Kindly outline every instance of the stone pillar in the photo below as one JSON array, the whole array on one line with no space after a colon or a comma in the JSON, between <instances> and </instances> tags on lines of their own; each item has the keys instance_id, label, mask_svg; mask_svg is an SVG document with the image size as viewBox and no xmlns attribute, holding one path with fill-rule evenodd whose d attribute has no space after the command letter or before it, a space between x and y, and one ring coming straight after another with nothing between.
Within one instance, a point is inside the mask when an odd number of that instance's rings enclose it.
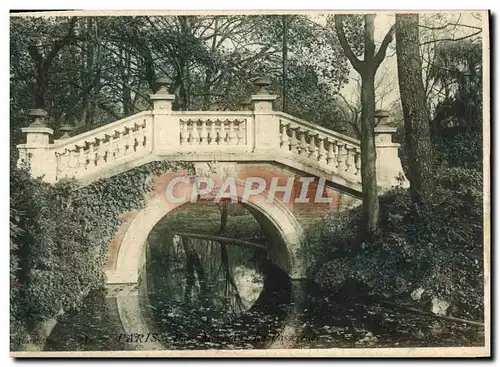
<instances>
[{"instance_id":1,"label":"stone pillar","mask_svg":"<svg viewBox=\"0 0 500 367\"><path fill-rule=\"evenodd\" d=\"M403 184L403 187L408 187L408 181L404 175L398 152L400 144L392 142L392 136L396 131L397 129L388 125L387 119L390 115L388 111L378 110L375 113L375 117L378 122L377 126L375 129L375 142L377 158L376 166L377 172L377 185L383 189L389 189L393 186Z\"/></svg>"},{"instance_id":2,"label":"stone pillar","mask_svg":"<svg viewBox=\"0 0 500 367\"><path fill-rule=\"evenodd\" d=\"M161 78L157 80L158 89L156 93L150 95L150 98L153 102L153 127L152 131L153 137L153 153L160 153L176 147L180 146L180 125L179 120L174 119L172 115L172 104L175 99L175 95L169 94L168 89L170 82L168 78Z\"/></svg>"},{"instance_id":3,"label":"stone pillar","mask_svg":"<svg viewBox=\"0 0 500 367\"><path fill-rule=\"evenodd\" d=\"M26 144L17 145L19 152L18 166L27 166L33 177L43 177L44 181L52 183L56 181L56 175L57 163L55 153L50 149L50 137L53 133L53 130L45 125L45 119L48 113L42 109L34 109L29 112L34 121L28 127L20 129L26 134Z\"/></svg>"},{"instance_id":4,"label":"stone pillar","mask_svg":"<svg viewBox=\"0 0 500 367\"><path fill-rule=\"evenodd\" d=\"M280 147L280 140L279 119L273 116L272 102L276 99L276 95L270 95L268 88L271 84L268 77L255 79L254 84L260 88L257 94L251 96L251 101L253 105L254 117L255 124L254 131L254 151L263 152L278 152Z\"/></svg>"}]
</instances>

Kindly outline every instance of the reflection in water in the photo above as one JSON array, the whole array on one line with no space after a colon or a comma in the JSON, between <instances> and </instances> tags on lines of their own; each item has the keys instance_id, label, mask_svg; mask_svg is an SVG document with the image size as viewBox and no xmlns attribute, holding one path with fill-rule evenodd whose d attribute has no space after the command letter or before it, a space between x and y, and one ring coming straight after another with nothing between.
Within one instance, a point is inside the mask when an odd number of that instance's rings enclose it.
<instances>
[{"instance_id":1,"label":"reflection in water","mask_svg":"<svg viewBox=\"0 0 500 367\"><path fill-rule=\"evenodd\" d=\"M150 320L150 328L161 335L164 346L169 349L220 348L262 348L278 334L286 315L291 297L291 288L288 276L254 250L238 247L231 247L207 240L191 239L186 237L172 236L162 248L149 246L147 277L150 307L153 311Z\"/></svg>"}]
</instances>

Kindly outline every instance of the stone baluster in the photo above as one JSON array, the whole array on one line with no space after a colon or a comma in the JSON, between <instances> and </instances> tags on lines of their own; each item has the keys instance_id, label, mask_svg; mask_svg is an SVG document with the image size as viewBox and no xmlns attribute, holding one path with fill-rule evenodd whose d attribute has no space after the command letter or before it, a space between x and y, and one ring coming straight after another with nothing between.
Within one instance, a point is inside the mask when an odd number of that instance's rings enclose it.
<instances>
[{"instance_id":1,"label":"stone baluster","mask_svg":"<svg viewBox=\"0 0 500 367\"><path fill-rule=\"evenodd\" d=\"M233 145L235 145L237 142L237 138L236 134L234 130L234 123L233 121L229 121L229 125L228 140L228 144Z\"/></svg>"},{"instance_id":2,"label":"stone baluster","mask_svg":"<svg viewBox=\"0 0 500 367\"><path fill-rule=\"evenodd\" d=\"M84 143L83 145L79 147L79 149L78 166L80 170L85 170L87 166L87 156L86 158Z\"/></svg>"},{"instance_id":3,"label":"stone baluster","mask_svg":"<svg viewBox=\"0 0 500 367\"><path fill-rule=\"evenodd\" d=\"M203 145L207 145L208 143L207 139L208 137L208 133L206 125L206 121L202 121L202 124L200 136L200 144Z\"/></svg>"},{"instance_id":4,"label":"stone baluster","mask_svg":"<svg viewBox=\"0 0 500 367\"><path fill-rule=\"evenodd\" d=\"M126 139L123 130L116 132L118 133L117 138L117 151L116 156L117 158L122 157L126 155Z\"/></svg>"},{"instance_id":5,"label":"stone baluster","mask_svg":"<svg viewBox=\"0 0 500 367\"><path fill-rule=\"evenodd\" d=\"M194 121L194 119L191 123L191 132L189 140L190 141L190 145L195 145L199 144L199 137L197 121Z\"/></svg>"},{"instance_id":6,"label":"stone baluster","mask_svg":"<svg viewBox=\"0 0 500 367\"><path fill-rule=\"evenodd\" d=\"M89 162L88 164L88 168L92 168L95 167L96 163L96 154L94 148L94 142L90 142L89 145L87 156Z\"/></svg>"},{"instance_id":7,"label":"stone baluster","mask_svg":"<svg viewBox=\"0 0 500 367\"><path fill-rule=\"evenodd\" d=\"M70 155L68 164L69 170L68 169L69 173L70 176L74 176L76 173L78 168L79 162L79 154L77 150L75 149L71 149L69 152Z\"/></svg>"},{"instance_id":8,"label":"stone baluster","mask_svg":"<svg viewBox=\"0 0 500 367\"><path fill-rule=\"evenodd\" d=\"M340 141L336 141L336 144L338 148L337 154L337 158L338 166L337 165L338 170L342 172L346 171L347 168L346 163L346 158L345 143Z\"/></svg>"},{"instance_id":9,"label":"stone baluster","mask_svg":"<svg viewBox=\"0 0 500 367\"><path fill-rule=\"evenodd\" d=\"M144 120L144 122L139 128L137 132L137 140L138 144L137 146L137 150L141 150L147 147L147 143L146 138L147 138L146 133L146 123Z\"/></svg>"},{"instance_id":10,"label":"stone baluster","mask_svg":"<svg viewBox=\"0 0 500 367\"><path fill-rule=\"evenodd\" d=\"M316 160L318 159L318 149L316 145L316 138L317 133L313 132L310 132L309 135L309 158Z\"/></svg>"},{"instance_id":11,"label":"stone baluster","mask_svg":"<svg viewBox=\"0 0 500 367\"><path fill-rule=\"evenodd\" d=\"M131 127L128 128L127 143L127 154L130 154L134 152L135 150L135 138L133 132L133 128ZM102 141L101 144L103 143Z\"/></svg>"},{"instance_id":12,"label":"stone baluster","mask_svg":"<svg viewBox=\"0 0 500 367\"><path fill-rule=\"evenodd\" d=\"M140 151L143 146L143 136L141 127L138 127L136 131L134 133L135 142L134 149L136 151Z\"/></svg>"},{"instance_id":13,"label":"stone baluster","mask_svg":"<svg viewBox=\"0 0 500 367\"><path fill-rule=\"evenodd\" d=\"M129 131L125 126L120 133L119 147L120 151L119 153L120 157L126 156L128 153L128 139L129 139L128 135ZM99 146L99 145L96 144L96 150L98 150Z\"/></svg>"},{"instance_id":14,"label":"stone baluster","mask_svg":"<svg viewBox=\"0 0 500 367\"><path fill-rule=\"evenodd\" d=\"M319 153L318 159L319 163L323 164L327 164L327 152L325 148L324 143L326 139L325 137L319 136L318 145L319 143L318 155Z\"/></svg>"},{"instance_id":15,"label":"stone baluster","mask_svg":"<svg viewBox=\"0 0 500 367\"><path fill-rule=\"evenodd\" d=\"M327 164L336 168L338 167L338 162L335 156L335 141L329 140L328 141L328 145L327 160Z\"/></svg>"},{"instance_id":16,"label":"stone baluster","mask_svg":"<svg viewBox=\"0 0 500 367\"><path fill-rule=\"evenodd\" d=\"M109 140L108 153L109 151L108 159L112 161L116 160L118 157L118 146L119 142L117 138L118 134L115 130L110 137Z\"/></svg>"},{"instance_id":17,"label":"stone baluster","mask_svg":"<svg viewBox=\"0 0 500 367\"><path fill-rule=\"evenodd\" d=\"M71 176L73 173L73 165L72 167L73 161L73 151L70 149L69 148L65 154L67 158L66 159L66 174L67 176Z\"/></svg>"},{"instance_id":18,"label":"stone baluster","mask_svg":"<svg viewBox=\"0 0 500 367\"><path fill-rule=\"evenodd\" d=\"M227 145L228 143L227 134L226 130L225 121L220 120L219 123L219 145Z\"/></svg>"},{"instance_id":19,"label":"stone baluster","mask_svg":"<svg viewBox=\"0 0 500 367\"><path fill-rule=\"evenodd\" d=\"M238 121L238 127L237 140L238 138L237 144L240 145L245 145L245 120L241 120L243 121Z\"/></svg>"},{"instance_id":20,"label":"stone baluster","mask_svg":"<svg viewBox=\"0 0 500 367\"><path fill-rule=\"evenodd\" d=\"M306 130L299 128L300 138L300 142L299 146L300 150L299 154L302 155L306 156L309 154L308 145L306 139Z\"/></svg>"},{"instance_id":21,"label":"stone baluster","mask_svg":"<svg viewBox=\"0 0 500 367\"><path fill-rule=\"evenodd\" d=\"M349 173L354 175L356 173L355 160L355 149L357 148L350 146L346 146L346 171Z\"/></svg>"},{"instance_id":22,"label":"stone baluster","mask_svg":"<svg viewBox=\"0 0 500 367\"><path fill-rule=\"evenodd\" d=\"M105 164L106 151L106 147L104 143L104 138L102 138L98 139L99 143L98 144L97 155L96 166L101 166L104 162ZM129 133L130 135L130 130Z\"/></svg>"},{"instance_id":23,"label":"stone baluster","mask_svg":"<svg viewBox=\"0 0 500 367\"><path fill-rule=\"evenodd\" d=\"M291 126L290 124L291 135L290 142L290 151L294 153L298 153L299 147L299 141L297 138L297 129L299 129L295 126Z\"/></svg>"},{"instance_id":24,"label":"stone baluster","mask_svg":"<svg viewBox=\"0 0 500 367\"><path fill-rule=\"evenodd\" d=\"M287 132L287 128L288 124L289 123L283 122L281 124L281 147L283 151L288 152L290 149L290 144L289 137Z\"/></svg>"},{"instance_id":25,"label":"stone baluster","mask_svg":"<svg viewBox=\"0 0 500 367\"><path fill-rule=\"evenodd\" d=\"M57 166L56 173L56 178L63 176L62 157L60 150L55 152L56 158L56 162ZM23 151L19 151L20 155L19 159L21 159L21 155Z\"/></svg>"},{"instance_id":26,"label":"stone baluster","mask_svg":"<svg viewBox=\"0 0 500 367\"><path fill-rule=\"evenodd\" d=\"M69 151L65 148L62 152L60 151L57 153L58 161L57 167L58 171L58 175L64 176L68 170L69 158Z\"/></svg>"},{"instance_id":27,"label":"stone baluster","mask_svg":"<svg viewBox=\"0 0 500 367\"><path fill-rule=\"evenodd\" d=\"M189 134L188 129L188 122L186 121L181 121L182 127L180 137L181 135L181 145L187 145L188 143Z\"/></svg>"},{"instance_id":28,"label":"stone baluster","mask_svg":"<svg viewBox=\"0 0 500 367\"><path fill-rule=\"evenodd\" d=\"M209 145L216 145L217 143L217 138L216 123L215 121L211 121L209 120L210 125L211 125L209 133Z\"/></svg>"},{"instance_id":29,"label":"stone baluster","mask_svg":"<svg viewBox=\"0 0 500 367\"><path fill-rule=\"evenodd\" d=\"M69 167L70 161L70 156L71 154L69 149L64 149L63 151L59 153L60 155L60 160L61 166L57 168L62 172L62 176L67 176L69 175L70 165Z\"/></svg>"},{"instance_id":30,"label":"stone baluster","mask_svg":"<svg viewBox=\"0 0 500 367\"><path fill-rule=\"evenodd\" d=\"M355 166L356 170L355 175L360 175L361 173L361 153L359 149L356 149L355 156Z\"/></svg>"},{"instance_id":31,"label":"stone baluster","mask_svg":"<svg viewBox=\"0 0 500 367\"><path fill-rule=\"evenodd\" d=\"M113 154L113 146L112 137L106 134L105 135L104 139L108 142L105 143L106 149L106 155L105 153L106 158L106 162L110 162L114 159Z\"/></svg>"}]
</instances>

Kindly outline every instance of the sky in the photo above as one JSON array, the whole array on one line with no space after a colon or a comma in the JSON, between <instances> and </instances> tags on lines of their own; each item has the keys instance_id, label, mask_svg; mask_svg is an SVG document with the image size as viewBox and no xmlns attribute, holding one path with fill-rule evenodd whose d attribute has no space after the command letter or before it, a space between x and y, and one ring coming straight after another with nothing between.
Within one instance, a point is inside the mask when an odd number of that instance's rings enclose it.
<instances>
[{"instance_id":1,"label":"sky","mask_svg":"<svg viewBox=\"0 0 500 367\"><path fill-rule=\"evenodd\" d=\"M389 47L386 55L386 59L382 62L376 75L376 85L380 84L379 88L376 92L379 96L383 93L384 97L380 102L377 97L377 108L384 109L388 109L393 103L399 99L399 90L397 80L397 59L395 53L395 38ZM482 21L474 17L472 12L461 13L455 12L451 13L443 13L442 18L437 21L432 22L432 26L440 26L449 22L456 23L458 19L460 24L464 24L478 27L482 27ZM375 31L374 38L378 48L383 39L395 21L394 14L388 13L378 13L375 19ZM448 27L440 32L439 36L449 38L451 37L456 38L465 36L475 32L475 30L465 27ZM352 79L349 84L342 89L341 94L349 101L355 102L358 95L357 89L359 85ZM420 23L427 24L428 18L431 14L421 15ZM360 79L355 70L351 69L350 77Z\"/></svg>"}]
</instances>

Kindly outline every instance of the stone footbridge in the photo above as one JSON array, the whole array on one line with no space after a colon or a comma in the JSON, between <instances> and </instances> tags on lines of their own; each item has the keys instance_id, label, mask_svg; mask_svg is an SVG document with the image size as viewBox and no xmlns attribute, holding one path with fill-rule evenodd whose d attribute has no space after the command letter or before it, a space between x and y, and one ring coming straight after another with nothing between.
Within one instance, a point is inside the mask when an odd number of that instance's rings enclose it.
<instances>
[{"instance_id":1,"label":"stone footbridge","mask_svg":"<svg viewBox=\"0 0 500 367\"><path fill-rule=\"evenodd\" d=\"M273 110L272 104L276 97L268 92L268 82L261 80L256 85L261 88L251 99L250 110L230 111L173 111L172 106L175 96L168 93L167 81L159 80L159 90L150 96L154 108L75 136L64 135L52 141L53 130L44 125L45 111L32 109L34 123L22 129L26 136L26 143L18 145L20 165L27 165L33 175L51 183L67 178L74 178L85 184L118 174L153 161L163 160L193 162L198 175L206 176L214 173L214 165L236 179L238 200L243 198L247 177L261 177L272 186L272 180L276 178L281 186L293 180L292 200L284 200L284 196L277 195L270 201L264 191L251 197L245 204L262 226L269 243L268 255L294 278L302 278L304 273L299 251L303 238L303 231L330 211L341 211L358 203L361 196L361 157L360 142L350 137L318 126L285 113ZM109 245L108 260L104 269L108 284L121 291L123 285L133 285L127 289L136 289L144 260L144 248L148 234L159 220L172 210L190 200L188 196L184 201L172 203L165 199L164 188L176 175L168 172L155 179L153 191L147 194L147 204L144 209L123 214L123 225ZM392 142L392 136L397 129L384 125L382 120L376 129L377 173L378 184L382 191L405 181L398 153L399 144ZM122 299L120 315L127 330L139 331L141 323L135 319L138 303L130 300L130 292ZM331 198L329 203L313 204L301 202L301 191L294 185L312 176L312 184L305 193L320 189L322 197ZM323 179L324 186L318 184Z\"/></svg>"}]
</instances>

